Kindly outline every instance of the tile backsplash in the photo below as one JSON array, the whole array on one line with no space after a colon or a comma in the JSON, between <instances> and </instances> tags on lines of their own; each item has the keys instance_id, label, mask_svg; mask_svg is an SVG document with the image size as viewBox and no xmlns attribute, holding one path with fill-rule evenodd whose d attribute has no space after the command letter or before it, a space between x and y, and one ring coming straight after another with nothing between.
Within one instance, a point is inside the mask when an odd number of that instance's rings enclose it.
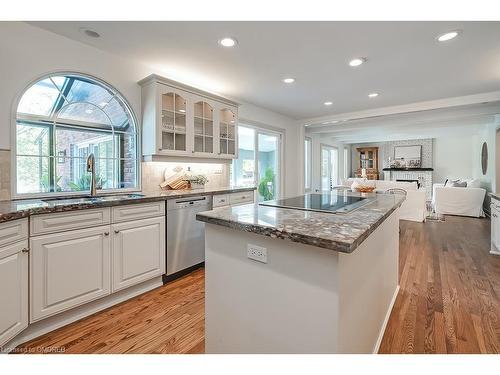
<instances>
[{"instance_id":1,"label":"tile backsplash","mask_svg":"<svg viewBox=\"0 0 500 375\"><path fill-rule=\"evenodd\" d=\"M9 200L11 195L10 192L11 176L10 169L11 161L10 150L0 149L0 200Z\"/></svg>"},{"instance_id":2,"label":"tile backsplash","mask_svg":"<svg viewBox=\"0 0 500 375\"><path fill-rule=\"evenodd\" d=\"M229 186L229 164L195 163L171 162L142 162L142 191L156 191L161 189L159 185L167 178L175 174L178 169L182 168L182 172L179 173L187 172L189 167L192 174L203 174L209 179L205 186L209 188L215 188Z\"/></svg>"}]
</instances>

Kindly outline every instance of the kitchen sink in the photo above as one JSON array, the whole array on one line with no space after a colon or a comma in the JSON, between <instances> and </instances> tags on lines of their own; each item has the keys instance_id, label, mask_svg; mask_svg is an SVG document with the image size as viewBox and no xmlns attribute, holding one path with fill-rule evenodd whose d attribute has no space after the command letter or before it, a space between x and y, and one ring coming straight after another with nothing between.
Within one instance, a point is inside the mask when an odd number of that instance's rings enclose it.
<instances>
[{"instance_id":1,"label":"kitchen sink","mask_svg":"<svg viewBox=\"0 0 500 375\"><path fill-rule=\"evenodd\" d=\"M137 199L145 196L142 194L119 194L115 195L107 195L95 196L87 195L71 197L55 197L51 198L43 199L44 202L49 203L53 205L62 205L83 204L87 203L100 202L113 201L125 199Z\"/></svg>"}]
</instances>

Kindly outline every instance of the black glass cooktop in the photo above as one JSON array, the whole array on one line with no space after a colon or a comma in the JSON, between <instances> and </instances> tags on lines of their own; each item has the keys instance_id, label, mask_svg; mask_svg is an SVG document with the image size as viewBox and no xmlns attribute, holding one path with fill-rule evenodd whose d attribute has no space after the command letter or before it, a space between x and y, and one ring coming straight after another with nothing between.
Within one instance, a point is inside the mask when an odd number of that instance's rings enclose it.
<instances>
[{"instance_id":1,"label":"black glass cooktop","mask_svg":"<svg viewBox=\"0 0 500 375\"><path fill-rule=\"evenodd\" d=\"M369 198L345 195L341 192L328 192L330 193L318 194L311 194L285 199L261 202L259 205L283 208L297 209L311 211L315 211L331 213L347 213L369 202Z\"/></svg>"}]
</instances>

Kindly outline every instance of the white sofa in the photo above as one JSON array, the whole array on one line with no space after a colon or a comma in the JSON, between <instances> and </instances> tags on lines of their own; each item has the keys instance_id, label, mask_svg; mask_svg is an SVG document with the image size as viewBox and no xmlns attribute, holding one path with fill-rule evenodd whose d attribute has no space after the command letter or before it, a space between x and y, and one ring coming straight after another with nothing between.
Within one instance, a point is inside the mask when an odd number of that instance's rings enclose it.
<instances>
[{"instance_id":1,"label":"white sofa","mask_svg":"<svg viewBox=\"0 0 500 375\"><path fill-rule=\"evenodd\" d=\"M424 222L427 215L426 202L426 193L424 189L418 189L417 182L401 182L385 180L367 180L360 178L349 178L343 182L341 186L351 188L353 183L356 181L362 181L365 183L373 183L375 186L375 192L379 193L383 193L390 189L397 188L405 190L407 192L406 199L403 203L400 209L400 219L419 222Z\"/></svg>"},{"instance_id":2,"label":"white sofa","mask_svg":"<svg viewBox=\"0 0 500 375\"><path fill-rule=\"evenodd\" d=\"M485 189L478 187L458 187L444 186L444 184L433 184L433 197L432 201L433 207L436 213L453 215L477 217L484 217L483 204L486 192Z\"/></svg>"}]
</instances>

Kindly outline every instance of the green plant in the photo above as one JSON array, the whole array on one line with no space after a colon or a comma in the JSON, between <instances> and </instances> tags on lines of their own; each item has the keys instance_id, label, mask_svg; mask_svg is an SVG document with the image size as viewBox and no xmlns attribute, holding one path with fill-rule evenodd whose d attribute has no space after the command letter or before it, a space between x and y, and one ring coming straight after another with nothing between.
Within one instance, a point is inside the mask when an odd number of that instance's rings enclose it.
<instances>
[{"instance_id":1,"label":"green plant","mask_svg":"<svg viewBox=\"0 0 500 375\"><path fill-rule=\"evenodd\" d=\"M74 191L78 191L89 190L90 188L91 175L89 174L83 174L78 180L74 182L72 181L68 182L68 186ZM102 187L105 183L106 181L107 180L100 176L96 176L96 184L98 187Z\"/></svg>"},{"instance_id":2,"label":"green plant","mask_svg":"<svg viewBox=\"0 0 500 375\"><path fill-rule=\"evenodd\" d=\"M274 199L275 176L275 174L272 168L268 167L265 172L265 174L261 179L259 182L258 190L260 195L265 199L263 200L270 200Z\"/></svg>"},{"instance_id":3,"label":"green plant","mask_svg":"<svg viewBox=\"0 0 500 375\"><path fill-rule=\"evenodd\" d=\"M43 175L45 176L42 176L41 182L40 182L44 190L45 191L49 191L50 186L49 179L48 175ZM55 187L55 191L57 192L61 192L62 190L62 188L59 184L62 176L56 176Z\"/></svg>"},{"instance_id":4,"label":"green plant","mask_svg":"<svg viewBox=\"0 0 500 375\"><path fill-rule=\"evenodd\" d=\"M208 182L208 178L204 175L200 175L192 175L191 176L187 175L184 176L184 180L190 182L191 184L195 184L204 185Z\"/></svg>"}]
</instances>

